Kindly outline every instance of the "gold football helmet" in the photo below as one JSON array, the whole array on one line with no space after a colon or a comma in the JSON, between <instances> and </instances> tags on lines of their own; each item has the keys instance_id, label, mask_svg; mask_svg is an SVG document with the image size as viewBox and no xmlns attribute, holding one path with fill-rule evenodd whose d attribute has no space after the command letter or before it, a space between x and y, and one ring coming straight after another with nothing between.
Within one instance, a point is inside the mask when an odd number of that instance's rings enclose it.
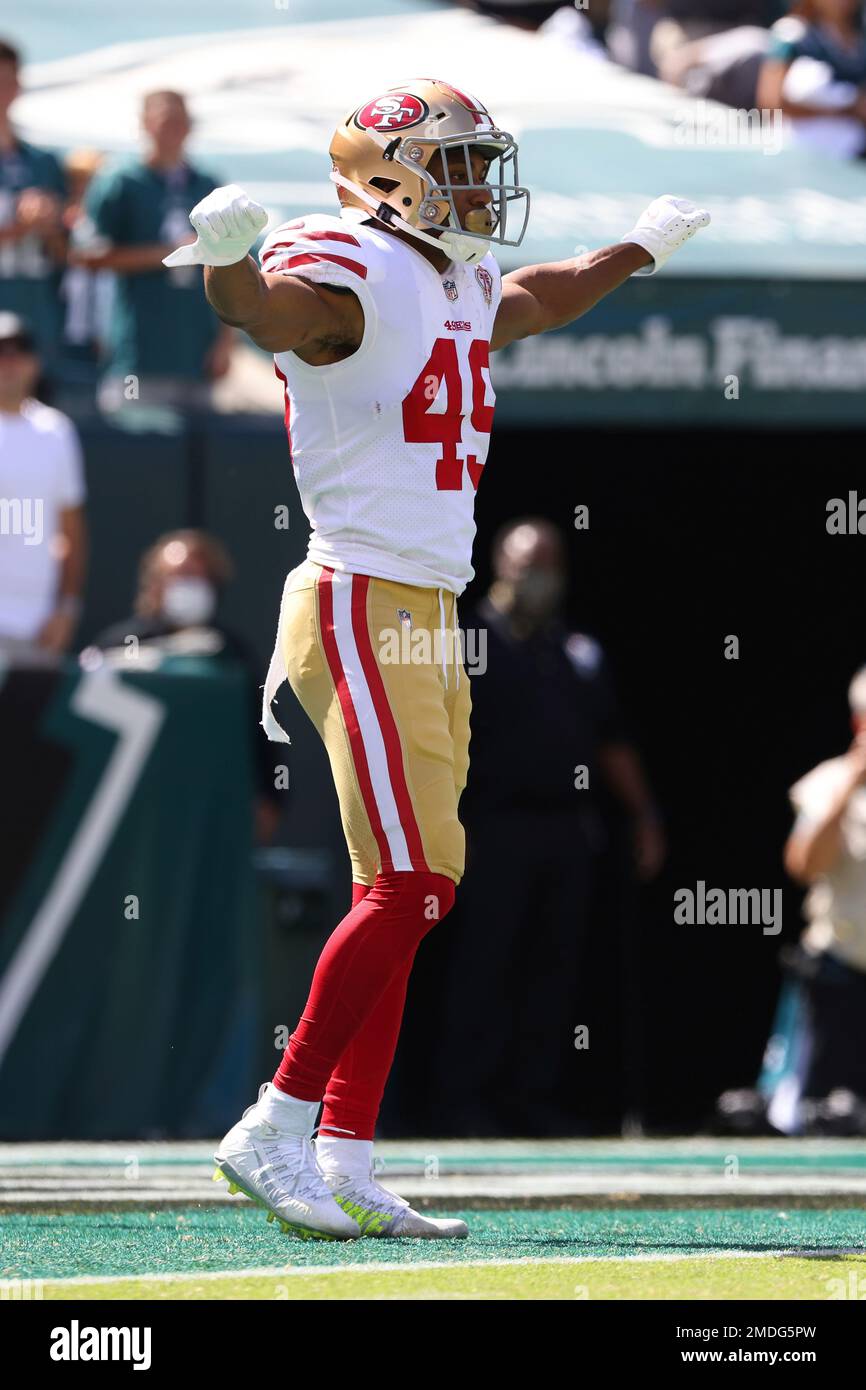
<instances>
[{"instance_id":1,"label":"gold football helmet","mask_svg":"<svg viewBox=\"0 0 866 1390\"><path fill-rule=\"evenodd\" d=\"M349 113L334 133L330 148L333 182L346 192L342 202L371 211L380 221L402 228L417 238L445 250L453 258L473 264L481 260L492 243L515 246L521 243L528 223L529 191L518 184L517 145L511 135L496 128L487 110L474 98L438 79L418 79L393 88ZM481 188L492 195L488 206L471 209L460 224L454 194ZM523 216L517 236L506 237L508 210L515 203ZM475 182L469 155L476 150L488 161L482 183ZM427 169L434 152L441 151L442 179L438 182ZM454 185L455 168L464 168L466 180ZM439 238L429 233L440 230Z\"/></svg>"}]
</instances>

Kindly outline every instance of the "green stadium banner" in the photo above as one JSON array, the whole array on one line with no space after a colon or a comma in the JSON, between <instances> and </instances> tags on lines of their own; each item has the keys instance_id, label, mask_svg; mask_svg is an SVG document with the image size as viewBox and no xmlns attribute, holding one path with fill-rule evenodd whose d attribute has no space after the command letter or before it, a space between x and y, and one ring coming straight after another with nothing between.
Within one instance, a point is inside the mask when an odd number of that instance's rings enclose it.
<instances>
[{"instance_id":1,"label":"green stadium banner","mask_svg":"<svg viewBox=\"0 0 866 1390\"><path fill-rule=\"evenodd\" d=\"M255 1095L261 968L252 844L253 781L250 754L248 690L244 671L188 656L173 658L156 671L10 669L0 676L0 746L3 756L3 839L0 902L0 1139L188 1137L223 1132Z\"/></svg>"},{"instance_id":2,"label":"green stadium banner","mask_svg":"<svg viewBox=\"0 0 866 1390\"><path fill-rule=\"evenodd\" d=\"M568 328L518 342L492 357L491 379L497 394L497 420L516 424L667 425L672 427L797 425L851 427L866 423L866 287L839 282L680 279L632 281Z\"/></svg>"}]
</instances>

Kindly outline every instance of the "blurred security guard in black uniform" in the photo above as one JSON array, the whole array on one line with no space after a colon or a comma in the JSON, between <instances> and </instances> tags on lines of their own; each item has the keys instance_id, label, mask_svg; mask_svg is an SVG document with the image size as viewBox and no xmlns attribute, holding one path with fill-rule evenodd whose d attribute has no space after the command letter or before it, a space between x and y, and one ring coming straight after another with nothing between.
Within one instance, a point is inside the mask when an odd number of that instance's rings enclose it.
<instances>
[{"instance_id":1,"label":"blurred security guard in black uniform","mask_svg":"<svg viewBox=\"0 0 866 1390\"><path fill-rule=\"evenodd\" d=\"M472 676L470 771L460 813L467 832L467 870L461 886L437 1041L436 1083L449 1133L569 1134L576 1123L564 1069L574 1047L576 983L590 900L592 865L603 835L595 793L602 786L631 818L637 876L648 881L660 870L665 851L663 834L638 755L625 733L601 648L592 638L568 631L557 615L567 582L561 534L546 520L526 519L509 525L494 541L494 583L475 611L463 614L466 665Z\"/></svg>"}]
</instances>

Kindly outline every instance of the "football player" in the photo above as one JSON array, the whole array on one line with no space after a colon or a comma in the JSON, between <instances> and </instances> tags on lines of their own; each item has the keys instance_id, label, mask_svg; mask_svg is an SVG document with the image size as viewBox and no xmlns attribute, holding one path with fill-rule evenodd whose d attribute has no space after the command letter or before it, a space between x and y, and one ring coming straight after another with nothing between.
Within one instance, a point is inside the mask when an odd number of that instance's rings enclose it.
<instances>
[{"instance_id":1,"label":"football player","mask_svg":"<svg viewBox=\"0 0 866 1390\"><path fill-rule=\"evenodd\" d=\"M352 906L326 943L314 973L309 998L273 1080L217 1147L218 1171L298 1236L465 1237L466 1223L420 1215L375 1178L372 1149L377 1113L397 1043L409 975L420 940L450 910L464 867L464 836L457 811L468 768L470 690L461 659L456 601L470 579L475 491L483 474L494 410L488 355L515 340L567 325L632 276L656 272L710 217L690 202L668 195L655 200L620 243L559 263L528 266L502 277L491 246L519 245L527 223L530 193L518 183L516 144L475 98L440 80L417 80L383 92L346 116L329 146L340 215L309 215L280 225L263 241L259 268L248 254L267 222L267 213L237 186L220 187L189 215L198 240L167 257L166 264L203 264L207 296L220 318L272 353L283 388L291 462L311 531L307 558L286 579L262 716L269 737L286 740L270 704L286 678L327 747L354 879Z\"/></svg>"}]
</instances>

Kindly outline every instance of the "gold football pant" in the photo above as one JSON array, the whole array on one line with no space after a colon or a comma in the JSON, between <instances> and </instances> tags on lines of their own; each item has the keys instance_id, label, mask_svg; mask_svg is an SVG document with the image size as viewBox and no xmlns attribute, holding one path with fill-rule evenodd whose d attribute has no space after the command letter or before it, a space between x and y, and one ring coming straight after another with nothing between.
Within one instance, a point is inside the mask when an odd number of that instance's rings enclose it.
<instances>
[{"instance_id":1,"label":"gold football pant","mask_svg":"<svg viewBox=\"0 0 866 1390\"><path fill-rule=\"evenodd\" d=\"M283 594L277 643L265 691L264 726L272 738L281 736L269 703L285 677L324 742L330 761L355 882L372 885L378 872L419 870L443 874L458 884L464 871L465 837L457 812L468 769L470 689L460 653L455 594L446 590L413 586L322 566L307 559L288 575Z\"/></svg>"}]
</instances>

